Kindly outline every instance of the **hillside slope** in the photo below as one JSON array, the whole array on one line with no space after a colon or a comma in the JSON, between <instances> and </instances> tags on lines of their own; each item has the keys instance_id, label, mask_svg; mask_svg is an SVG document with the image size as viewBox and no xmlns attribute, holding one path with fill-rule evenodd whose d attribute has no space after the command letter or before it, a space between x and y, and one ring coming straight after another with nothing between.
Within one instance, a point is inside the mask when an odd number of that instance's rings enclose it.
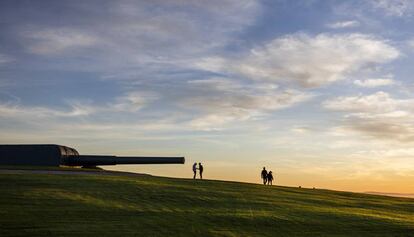
<instances>
[{"instance_id":1,"label":"hillside slope","mask_svg":"<svg viewBox=\"0 0 414 237\"><path fill-rule=\"evenodd\" d=\"M0 174L0 236L329 236L414 236L414 199L396 198L334 191L262 186L253 184L217 181L176 179L147 176L89 175L23 174Z\"/></svg>"}]
</instances>

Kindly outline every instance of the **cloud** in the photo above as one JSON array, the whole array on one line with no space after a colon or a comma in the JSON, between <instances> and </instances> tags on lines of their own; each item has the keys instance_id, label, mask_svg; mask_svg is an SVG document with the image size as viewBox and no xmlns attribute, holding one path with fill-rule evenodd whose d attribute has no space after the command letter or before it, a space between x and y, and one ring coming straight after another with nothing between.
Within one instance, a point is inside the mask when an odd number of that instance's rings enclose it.
<instances>
[{"instance_id":1,"label":"cloud","mask_svg":"<svg viewBox=\"0 0 414 237\"><path fill-rule=\"evenodd\" d=\"M206 2L194 1L190 2L177 0L178 1L103 1L97 6L95 2L83 3L71 2L64 5L68 8L59 15L44 8L38 10L52 19L56 17L60 19L58 26L40 21L36 25L26 24L15 28L23 29L21 35L24 39L24 46L31 52L41 55L65 56L66 60L59 61L59 64L68 64L68 59L79 59L72 51L77 49L84 50L82 55L87 54L89 68L96 67L104 72L110 72L130 70L138 66L144 66L148 64L171 64L180 60L190 60L200 54L205 54L225 46L231 41L233 35L240 32L255 21L257 15L260 11L260 4L253 0L231 1L210 1ZM40 17L31 15L22 17ZM32 7L40 7L36 5Z\"/></svg>"},{"instance_id":2,"label":"cloud","mask_svg":"<svg viewBox=\"0 0 414 237\"><path fill-rule=\"evenodd\" d=\"M414 148L410 147L406 147L402 148L398 147L400 148L386 148L388 149L381 148L374 150L368 150L359 152L355 155L359 157L368 156L373 157L377 157L396 158L403 158L412 157L414 153ZM404 167L399 167L402 168Z\"/></svg>"},{"instance_id":3,"label":"cloud","mask_svg":"<svg viewBox=\"0 0 414 237\"><path fill-rule=\"evenodd\" d=\"M59 108L55 108L40 106L27 106L21 105L19 99L17 103L4 103L0 104L0 117L19 119L25 120L29 117L31 120L38 119L50 119L73 118L89 117L95 115L100 115L105 116L112 113L135 113L150 103L158 99L158 96L154 93L147 92L131 91L133 92L128 92L124 95L115 98L113 102L102 105L95 105L89 101L66 100L66 106Z\"/></svg>"},{"instance_id":4,"label":"cloud","mask_svg":"<svg viewBox=\"0 0 414 237\"><path fill-rule=\"evenodd\" d=\"M294 126L295 127L291 128L291 131L295 133L302 134L307 134L313 131L313 128L308 126Z\"/></svg>"},{"instance_id":5,"label":"cloud","mask_svg":"<svg viewBox=\"0 0 414 237\"><path fill-rule=\"evenodd\" d=\"M352 120L353 121L348 120L345 128L353 130L373 138L393 141L408 142L414 142L414 124L410 123L401 123L399 119L395 119L391 120L387 118L378 118L372 119L368 118L362 119L358 116L357 118Z\"/></svg>"},{"instance_id":6,"label":"cloud","mask_svg":"<svg viewBox=\"0 0 414 237\"><path fill-rule=\"evenodd\" d=\"M34 32L25 33L25 37L30 38L32 42L29 47L30 51L37 54L46 55L51 54L62 53L66 51L80 48L85 47L92 46L99 40L94 36L76 29L60 28L57 29L50 29L42 30Z\"/></svg>"},{"instance_id":7,"label":"cloud","mask_svg":"<svg viewBox=\"0 0 414 237\"><path fill-rule=\"evenodd\" d=\"M8 63L14 61L14 60L13 58L9 56L4 54L0 54L0 64L3 64Z\"/></svg>"},{"instance_id":8,"label":"cloud","mask_svg":"<svg viewBox=\"0 0 414 237\"><path fill-rule=\"evenodd\" d=\"M364 95L344 97L339 97L323 102L323 107L331 110L351 112L387 112L395 110L398 105L403 102L394 99L387 93L381 91L371 95Z\"/></svg>"},{"instance_id":9,"label":"cloud","mask_svg":"<svg viewBox=\"0 0 414 237\"><path fill-rule=\"evenodd\" d=\"M354 84L361 87L373 88L376 87L392 85L396 83L393 79L387 78L377 78L375 79L357 80L354 81Z\"/></svg>"},{"instance_id":10,"label":"cloud","mask_svg":"<svg viewBox=\"0 0 414 237\"><path fill-rule=\"evenodd\" d=\"M115 103L111 103L107 108L106 106L106 110L113 111L134 112L136 112L155 100L159 99L159 97L156 93L150 92L141 92L133 91L135 92L130 92L125 95L121 96L117 98Z\"/></svg>"},{"instance_id":11,"label":"cloud","mask_svg":"<svg viewBox=\"0 0 414 237\"><path fill-rule=\"evenodd\" d=\"M18 105L10 104L0 104L0 117L4 117L18 119L22 119L24 120L30 118L30 120L37 119L49 118L60 117L71 117L86 116L91 114L95 111L92 107L84 105L77 103L70 104L70 109L65 110L61 109L55 109L44 107L30 107Z\"/></svg>"},{"instance_id":12,"label":"cloud","mask_svg":"<svg viewBox=\"0 0 414 237\"><path fill-rule=\"evenodd\" d=\"M324 108L331 110L346 112L343 118L342 131L354 131L373 138L392 141L407 142L414 142L414 99L396 99L384 92L378 92L370 95L365 95L345 97L340 97L327 101L322 104Z\"/></svg>"},{"instance_id":13,"label":"cloud","mask_svg":"<svg viewBox=\"0 0 414 237\"><path fill-rule=\"evenodd\" d=\"M224 78L212 78L214 79L198 80L189 81L189 88L193 91L193 95L186 98L182 98L179 102L180 106L194 110L200 114L190 122L190 126L198 130L220 130L226 125L232 122L250 120L254 120L274 111L292 106L310 99L313 95L299 91L290 89L279 89L276 85L259 83L244 84L238 81Z\"/></svg>"},{"instance_id":14,"label":"cloud","mask_svg":"<svg viewBox=\"0 0 414 237\"><path fill-rule=\"evenodd\" d=\"M414 39L412 39L414 38L410 39L406 42L408 46L412 48L413 50L414 48Z\"/></svg>"},{"instance_id":15,"label":"cloud","mask_svg":"<svg viewBox=\"0 0 414 237\"><path fill-rule=\"evenodd\" d=\"M380 65L396 59L400 54L398 50L392 46L386 41L370 35L358 34L320 34L315 36L311 36L306 34L294 34L274 39L260 47L253 48L248 54L237 58L210 57L196 63L197 67L210 71L232 74L241 75L254 80L283 81L292 83L296 83L304 87L320 87L343 79L347 76L360 70L371 67L375 65Z\"/></svg>"},{"instance_id":16,"label":"cloud","mask_svg":"<svg viewBox=\"0 0 414 237\"><path fill-rule=\"evenodd\" d=\"M329 24L327 24L327 27L334 29L349 28L358 27L360 25L359 21L353 20L349 21L342 21Z\"/></svg>"},{"instance_id":17,"label":"cloud","mask_svg":"<svg viewBox=\"0 0 414 237\"><path fill-rule=\"evenodd\" d=\"M410 0L372 0L368 2L376 9L382 10L384 12L388 15L391 16L403 17L404 16L411 16L414 9L414 2Z\"/></svg>"},{"instance_id":18,"label":"cloud","mask_svg":"<svg viewBox=\"0 0 414 237\"><path fill-rule=\"evenodd\" d=\"M91 101L66 100L66 105L59 108L53 108L41 106L25 106L18 103L12 103L0 104L0 117L26 122L27 118L31 118L31 122L43 123L47 121L56 123L80 121L93 121L97 123L111 123L118 121L143 124L147 124L146 119L150 119L152 124L170 117L169 124L177 124L184 130L200 130L204 131L221 130L231 127L238 127L240 122L266 119L272 113L278 110L290 107L311 99L314 95L310 93L292 89L280 88L274 84L239 80L227 78L210 78L204 79L190 80L184 83L178 82L172 88L155 90L151 87L146 90L133 89L104 104L96 104ZM149 107L153 102L155 106ZM144 109L146 109L144 113L140 113Z\"/></svg>"}]
</instances>

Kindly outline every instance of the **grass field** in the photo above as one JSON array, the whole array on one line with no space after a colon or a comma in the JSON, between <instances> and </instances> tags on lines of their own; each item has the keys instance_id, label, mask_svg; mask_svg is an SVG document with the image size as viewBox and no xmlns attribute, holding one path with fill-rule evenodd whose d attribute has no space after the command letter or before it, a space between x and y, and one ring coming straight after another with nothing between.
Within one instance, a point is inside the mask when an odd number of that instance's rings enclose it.
<instances>
[{"instance_id":1,"label":"grass field","mask_svg":"<svg viewBox=\"0 0 414 237\"><path fill-rule=\"evenodd\" d=\"M303 189L217 181L176 179L147 176L86 175L22 174L0 174L0 236L414 236L414 199L398 198L322 190Z\"/></svg>"}]
</instances>

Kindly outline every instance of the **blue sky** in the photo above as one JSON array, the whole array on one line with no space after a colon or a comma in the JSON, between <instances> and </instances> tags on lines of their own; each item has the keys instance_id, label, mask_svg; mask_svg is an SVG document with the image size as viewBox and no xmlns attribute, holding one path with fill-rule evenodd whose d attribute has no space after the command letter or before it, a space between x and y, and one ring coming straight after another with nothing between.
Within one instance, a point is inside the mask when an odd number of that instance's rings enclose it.
<instances>
[{"instance_id":1,"label":"blue sky","mask_svg":"<svg viewBox=\"0 0 414 237\"><path fill-rule=\"evenodd\" d=\"M286 185L320 187L362 191L414 192L414 165L412 144L414 140L413 56L414 48L413 20L414 2L406 0L309 1L176 1L0 1L0 143L57 143L75 147L82 153L129 155L186 155L186 166L145 166L111 167L118 169L182 177L188 176L193 161L204 161L207 177L212 178L258 182L258 173L263 165L275 171L278 184Z\"/></svg>"}]
</instances>

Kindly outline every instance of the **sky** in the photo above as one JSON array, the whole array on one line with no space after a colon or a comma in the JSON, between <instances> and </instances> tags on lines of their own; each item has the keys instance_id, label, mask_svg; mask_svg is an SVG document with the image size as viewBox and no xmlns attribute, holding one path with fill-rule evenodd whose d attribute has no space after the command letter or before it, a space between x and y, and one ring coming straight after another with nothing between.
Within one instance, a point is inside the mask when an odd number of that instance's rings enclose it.
<instances>
[{"instance_id":1,"label":"sky","mask_svg":"<svg viewBox=\"0 0 414 237\"><path fill-rule=\"evenodd\" d=\"M186 165L115 166L110 169L177 177L192 177L192 162L203 162L205 169L205 178L259 183L262 166L273 172L278 185L324 188L362 192L368 191L414 193L414 87L412 62L414 58L414 0L305 0L301 1L277 0L143 1L76 0L60 1L47 1L2 0L0 4L0 143L52 143L74 147L82 154L161 156L186 156Z\"/></svg>"}]
</instances>

